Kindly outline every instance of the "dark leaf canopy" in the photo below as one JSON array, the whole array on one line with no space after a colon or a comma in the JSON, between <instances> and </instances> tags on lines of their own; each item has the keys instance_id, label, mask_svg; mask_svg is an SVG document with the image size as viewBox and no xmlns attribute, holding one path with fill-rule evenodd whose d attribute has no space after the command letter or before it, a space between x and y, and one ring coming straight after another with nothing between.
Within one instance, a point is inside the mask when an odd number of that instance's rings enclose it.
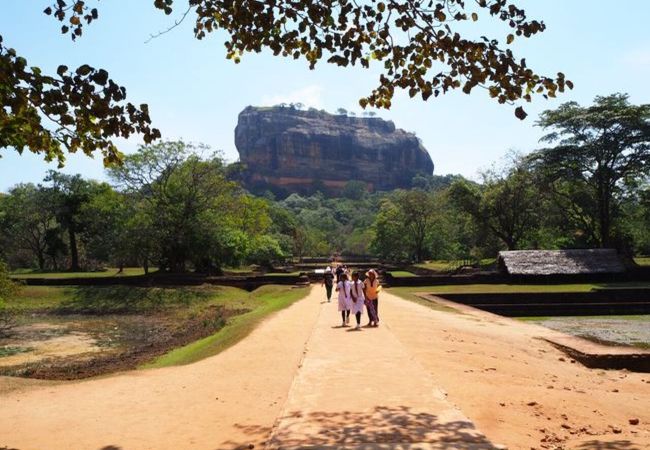
<instances>
[{"instance_id":1,"label":"dark leaf canopy","mask_svg":"<svg viewBox=\"0 0 650 450\"><path fill-rule=\"evenodd\" d=\"M63 65L59 66L56 75L46 75L37 67L29 66L25 58L18 56L15 50L4 46L0 35L0 101L3 106L0 110L0 148L13 147L21 154L25 149L44 155L47 161L58 160L60 167L65 162L64 150L73 153L80 150L89 156L99 150L106 165L119 161L122 156L111 140L117 137L127 138L135 133L141 133L147 143L159 137L161 132L152 127L147 105L143 104L138 107L126 101L126 89L115 83L104 69L97 69L85 64L73 70Z\"/></svg>"},{"instance_id":2,"label":"dark leaf canopy","mask_svg":"<svg viewBox=\"0 0 650 450\"><path fill-rule=\"evenodd\" d=\"M328 0L317 2L305 0L185 0L181 17L175 24L193 14L195 37L200 39L217 30L226 31L226 57L238 63L244 53L270 50L274 55L306 60L311 69L320 61L341 66L379 66L381 70L377 86L358 102L363 107L390 108L396 90L401 89L424 100L458 89L468 94L476 87L483 87L498 103L530 102L534 93L551 98L573 85L561 72L554 76L540 75L528 67L526 60L517 58L509 47L519 38L530 37L546 30L543 22L528 17L525 11L508 0L430 0L380 1ZM11 48L3 47L0 37L0 98L4 107L0 112L0 147L10 147L44 154L47 160L57 159L63 165L65 151L101 152L107 165L120 160L120 153L111 141L115 138L141 133L147 144L161 135L152 127L147 105L136 106L125 102L126 90L111 80L105 70L83 65L72 71L61 65L56 76L43 74L37 67L32 67ZM99 19L98 0L56 0L43 11L61 23L61 32L75 40L82 36L84 27ZM501 40L489 36L471 37L474 23L489 18L502 22L506 30ZM171 15L180 1L154 0L154 7ZM515 116L523 120L527 115L520 104L515 110Z\"/></svg>"},{"instance_id":3,"label":"dark leaf canopy","mask_svg":"<svg viewBox=\"0 0 650 450\"><path fill-rule=\"evenodd\" d=\"M359 102L362 107L390 108L396 88L406 90L411 97L419 96L425 100L458 88L468 94L476 87L483 87L500 103L510 103L520 100L531 101L533 94L553 97L574 85L561 72L552 77L538 74L528 67L525 59L518 59L508 47L518 38L527 38L546 30L543 21L529 19L525 11L508 0L408 0L404 1L376 0L357 2L350 0L328 0L317 2L306 0L191 0L184 2L169 0L154 0L154 6L169 15L179 3L183 3L183 20L192 11L195 15L195 36L200 39L217 30L225 30L229 37L225 43L227 58L238 63L244 53L269 49L275 55L306 60L312 69L321 60L335 65L368 67L375 62L383 68L377 87ZM63 32L71 35L73 39L80 35L84 22L90 23L97 18L96 9L92 9L83 1L57 1L47 12L65 24ZM484 36L475 39L464 37L458 30L464 28L470 35L472 24L489 17L503 22L508 30L503 45L498 39ZM520 105L515 111L518 118L523 119L527 116Z\"/></svg>"}]
</instances>

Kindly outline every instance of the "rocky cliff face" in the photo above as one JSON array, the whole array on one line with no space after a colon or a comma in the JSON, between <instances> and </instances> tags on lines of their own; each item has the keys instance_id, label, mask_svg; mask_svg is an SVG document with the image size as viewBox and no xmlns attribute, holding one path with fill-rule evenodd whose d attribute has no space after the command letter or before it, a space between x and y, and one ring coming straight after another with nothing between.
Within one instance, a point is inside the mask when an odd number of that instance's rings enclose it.
<instances>
[{"instance_id":1,"label":"rocky cliff face","mask_svg":"<svg viewBox=\"0 0 650 450\"><path fill-rule=\"evenodd\" d=\"M348 181L355 180L365 182L370 190L389 190L402 187L410 187L411 178L418 173L432 175L434 167L431 157L414 134L395 128L394 123L377 118L359 118L328 114L320 111L302 111L287 107L248 107L240 113L235 133L235 142L242 163L246 165L246 182L250 187L261 187L280 188L286 192L307 192L315 187L331 191L341 190Z\"/></svg>"}]
</instances>

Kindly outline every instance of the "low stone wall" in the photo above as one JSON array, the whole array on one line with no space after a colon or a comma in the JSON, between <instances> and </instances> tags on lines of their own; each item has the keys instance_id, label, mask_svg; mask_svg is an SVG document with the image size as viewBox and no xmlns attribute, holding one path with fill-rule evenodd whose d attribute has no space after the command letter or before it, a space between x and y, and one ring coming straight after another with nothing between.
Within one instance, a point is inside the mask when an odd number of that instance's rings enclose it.
<instances>
[{"instance_id":1,"label":"low stone wall","mask_svg":"<svg viewBox=\"0 0 650 450\"><path fill-rule=\"evenodd\" d=\"M511 282L510 277L496 273L487 273L467 275L435 275L408 277L393 277L389 271L383 274L384 284L389 287L409 287L426 286L449 285L472 284L505 284Z\"/></svg>"},{"instance_id":2,"label":"low stone wall","mask_svg":"<svg viewBox=\"0 0 650 450\"><path fill-rule=\"evenodd\" d=\"M411 277L393 277L389 271L383 275L384 282L387 286L398 287L406 287L473 284L546 284L550 285L580 283L607 283L630 282L650 282L650 267L639 267L624 273L611 274L543 275L509 275L496 272L481 272L469 274L455 275L446 274Z\"/></svg>"},{"instance_id":3,"label":"low stone wall","mask_svg":"<svg viewBox=\"0 0 650 450\"><path fill-rule=\"evenodd\" d=\"M438 296L450 301L463 304L493 313L510 317L560 316L613 315L627 315L650 314L650 288L644 289L605 289L588 292L532 293L504 293L494 294L490 293L470 294L444 294Z\"/></svg>"},{"instance_id":4,"label":"low stone wall","mask_svg":"<svg viewBox=\"0 0 650 450\"><path fill-rule=\"evenodd\" d=\"M139 286L188 286L206 284L229 286L237 287L251 291L261 286L270 284L283 285L308 285L310 279L306 276L284 275L271 276L267 275L255 276L226 276L220 277L195 274L153 274L149 275L114 277L93 277L71 278L28 278L19 280L24 284L32 286L69 286L73 285L88 286L105 286L116 285Z\"/></svg>"},{"instance_id":5,"label":"low stone wall","mask_svg":"<svg viewBox=\"0 0 650 450\"><path fill-rule=\"evenodd\" d=\"M597 354L585 352L572 346L562 344L549 339L544 339L548 342L575 360L587 367L597 369L607 369L628 370L636 372L650 373L650 353L640 350L636 353L631 352L629 353L611 354L607 353Z\"/></svg>"}]
</instances>

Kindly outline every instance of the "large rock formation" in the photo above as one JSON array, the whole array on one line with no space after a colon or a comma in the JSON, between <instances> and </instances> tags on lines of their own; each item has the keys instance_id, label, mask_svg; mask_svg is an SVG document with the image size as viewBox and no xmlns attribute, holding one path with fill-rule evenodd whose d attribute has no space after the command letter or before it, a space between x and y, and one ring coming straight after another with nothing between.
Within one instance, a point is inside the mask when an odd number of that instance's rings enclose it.
<instances>
[{"instance_id":1,"label":"large rock formation","mask_svg":"<svg viewBox=\"0 0 650 450\"><path fill-rule=\"evenodd\" d=\"M365 182L369 190L388 190L410 186L412 178L418 173L432 175L434 167L431 157L414 134L395 128L394 123L377 118L360 118L337 115L315 110L303 111L288 107L249 107L240 112L235 133L235 142L241 161L246 167L245 180L249 187L260 189L269 188L286 192L308 192L317 189L337 192L349 181L354 180Z\"/></svg>"}]
</instances>

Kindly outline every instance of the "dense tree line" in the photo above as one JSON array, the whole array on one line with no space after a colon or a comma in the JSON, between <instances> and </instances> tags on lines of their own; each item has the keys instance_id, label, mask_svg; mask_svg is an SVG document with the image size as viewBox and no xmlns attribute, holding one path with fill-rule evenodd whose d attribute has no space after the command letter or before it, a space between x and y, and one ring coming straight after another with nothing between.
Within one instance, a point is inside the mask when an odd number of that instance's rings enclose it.
<instances>
[{"instance_id":1,"label":"dense tree line","mask_svg":"<svg viewBox=\"0 0 650 450\"><path fill-rule=\"evenodd\" d=\"M345 255L372 255L392 261L421 261L427 259L476 259L495 256L499 249L614 247L627 254L650 254L650 105L630 105L625 95L599 96L590 108L569 103L542 115L539 124L549 132L543 140L556 146L538 150L528 155L511 155L502 168L486 171L478 183L456 176L415 176L410 190L368 193L363 182L351 180L335 199L318 192L308 197L295 194L276 199L271 193L253 196L238 183L239 164L228 165L207 147L177 141L144 146L109 170L110 184L51 171L41 185L19 184L0 197L0 255L13 267L36 267L42 270L91 269L102 265L155 267L174 272L194 270L206 273L219 272L222 267L253 263L267 266L290 257Z\"/></svg>"},{"instance_id":2,"label":"dense tree line","mask_svg":"<svg viewBox=\"0 0 650 450\"><path fill-rule=\"evenodd\" d=\"M270 209L267 201L248 194L236 183L228 179L228 169L222 158L205 148L179 142L165 142L140 148L135 154L125 157L123 165L110 169L111 185L51 171L42 184L19 184L0 199L0 236L3 255L14 267L37 267L42 270L64 268L75 271L110 264L122 267L126 265L148 266L152 263L163 270L180 271L191 269L207 272L219 271L222 266L252 262L264 264L284 256L278 241L272 236Z\"/></svg>"},{"instance_id":3,"label":"dense tree line","mask_svg":"<svg viewBox=\"0 0 650 450\"><path fill-rule=\"evenodd\" d=\"M415 190L391 194L382 203L375 226L373 250L382 256L395 259L420 260L427 258L491 257L500 249L613 247L628 255L650 253L648 198L650 194L650 105L630 105L627 95L615 94L596 98L593 106L583 107L574 102L569 102L554 110L543 112L537 124L549 132L541 140L556 146L537 150L528 155L514 158L503 169L484 172L481 184L457 178L448 188L436 186L424 177L414 180Z\"/></svg>"}]
</instances>

